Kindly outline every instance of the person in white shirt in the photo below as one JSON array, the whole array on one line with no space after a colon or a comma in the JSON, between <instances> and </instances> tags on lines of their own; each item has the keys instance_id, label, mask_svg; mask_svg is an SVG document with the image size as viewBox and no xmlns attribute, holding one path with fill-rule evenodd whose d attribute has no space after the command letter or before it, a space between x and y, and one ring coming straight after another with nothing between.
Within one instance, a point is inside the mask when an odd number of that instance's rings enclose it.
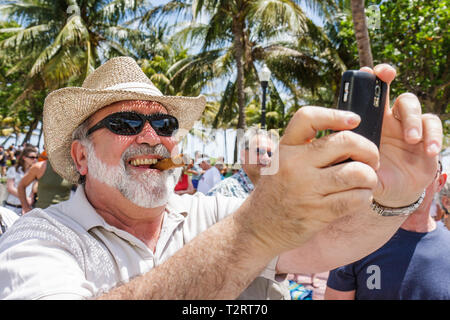
<instances>
[{"instance_id":1,"label":"person in white shirt","mask_svg":"<svg viewBox=\"0 0 450 320\"><path fill-rule=\"evenodd\" d=\"M22 208L21 203L18 196L18 186L21 180L25 174L33 164L37 162L38 157L37 148L33 146L26 146L20 154L17 161L16 165L10 167L7 172L7 189L9 194L5 201L4 206L8 209L13 211L20 216L22 215ZM31 183L26 189L27 201L31 207L33 200L33 192L32 190L33 186Z\"/></svg>"},{"instance_id":2,"label":"person in white shirt","mask_svg":"<svg viewBox=\"0 0 450 320\"><path fill-rule=\"evenodd\" d=\"M398 96L392 109L386 101L380 151L369 140L349 130L358 126L361 119L355 113L318 107L302 107L292 118L273 157L279 160L278 171L262 177L252 193L243 202L230 197L207 197L202 194L177 196L173 192L177 179L175 169L158 170L154 164L178 154L179 132L187 133L201 116L206 104L205 97L163 96L132 58L118 57L110 60L89 74L82 86L58 89L48 95L44 104L43 122L45 145L51 165L62 178L79 185L73 198L44 209L36 208L17 220L0 239L0 299L60 299L64 298L137 299L237 299L258 275L272 278L287 273L322 272L360 259L384 244L405 220L404 216L386 216L376 209L400 206L403 213L418 204L424 189L433 178L437 168L437 159L442 143L442 125L438 116L422 115L418 99L412 94ZM387 64L364 70L373 73L388 84L395 78L395 70ZM318 130L336 130L330 136L314 139Z\"/></svg>"},{"instance_id":3,"label":"person in white shirt","mask_svg":"<svg viewBox=\"0 0 450 320\"><path fill-rule=\"evenodd\" d=\"M204 157L204 158L199 159L199 165L205 172L201 177L198 184L197 189L198 192L203 192L201 193L205 194L221 181L222 178L219 169L215 166L211 166L209 158Z\"/></svg>"}]
</instances>

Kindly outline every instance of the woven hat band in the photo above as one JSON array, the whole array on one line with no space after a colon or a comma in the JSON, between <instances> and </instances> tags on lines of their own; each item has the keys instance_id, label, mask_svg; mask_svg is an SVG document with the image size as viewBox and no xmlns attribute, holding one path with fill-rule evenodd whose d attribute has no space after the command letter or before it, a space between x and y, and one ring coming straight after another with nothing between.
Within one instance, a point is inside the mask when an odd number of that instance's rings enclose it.
<instances>
[{"instance_id":1,"label":"woven hat band","mask_svg":"<svg viewBox=\"0 0 450 320\"><path fill-rule=\"evenodd\" d=\"M161 96L163 95L156 87L151 85L147 83L137 82L129 82L125 83L120 83L106 88L105 90L123 90L135 92L143 93L156 96Z\"/></svg>"}]
</instances>

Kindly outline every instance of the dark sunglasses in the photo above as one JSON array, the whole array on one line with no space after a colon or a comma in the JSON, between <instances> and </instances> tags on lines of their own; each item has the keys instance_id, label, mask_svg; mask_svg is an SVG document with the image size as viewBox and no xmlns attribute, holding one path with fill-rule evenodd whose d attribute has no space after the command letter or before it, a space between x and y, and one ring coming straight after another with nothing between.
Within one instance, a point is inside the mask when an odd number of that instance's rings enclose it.
<instances>
[{"instance_id":1,"label":"dark sunglasses","mask_svg":"<svg viewBox=\"0 0 450 320\"><path fill-rule=\"evenodd\" d=\"M272 156L272 152L266 149L258 148L256 148L256 153L260 155L261 156L262 156L267 153L268 157L271 157Z\"/></svg>"},{"instance_id":2,"label":"dark sunglasses","mask_svg":"<svg viewBox=\"0 0 450 320\"><path fill-rule=\"evenodd\" d=\"M147 120L159 136L171 136L179 128L178 121L175 117L167 114L158 113L147 115L134 112L117 112L119 113L114 113L106 117L88 130L87 134L88 136L98 129L105 127L115 134L122 135L134 135L139 134L143 129Z\"/></svg>"},{"instance_id":3,"label":"dark sunglasses","mask_svg":"<svg viewBox=\"0 0 450 320\"><path fill-rule=\"evenodd\" d=\"M24 156L24 157L35 160L39 158L36 156Z\"/></svg>"}]
</instances>

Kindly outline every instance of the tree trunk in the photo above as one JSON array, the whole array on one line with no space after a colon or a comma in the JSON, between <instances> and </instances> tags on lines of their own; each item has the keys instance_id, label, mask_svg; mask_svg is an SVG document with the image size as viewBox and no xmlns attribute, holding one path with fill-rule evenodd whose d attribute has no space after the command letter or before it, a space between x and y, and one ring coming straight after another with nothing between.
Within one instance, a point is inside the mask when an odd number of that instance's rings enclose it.
<instances>
[{"instance_id":1,"label":"tree trunk","mask_svg":"<svg viewBox=\"0 0 450 320\"><path fill-rule=\"evenodd\" d=\"M246 125L245 116L245 104L244 81L244 21L240 18L242 17L238 16L233 19L234 48L234 56L236 61L237 69L237 77L236 81L237 85L236 87L237 91L237 98L239 110L239 114L237 128L240 129L245 129Z\"/></svg>"},{"instance_id":2,"label":"tree trunk","mask_svg":"<svg viewBox=\"0 0 450 320\"><path fill-rule=\"evenodd\" d=\"M29 130L26 135L21 144L22 145L24 145L24 143L29 142L31 138L33 132L36 128L39 121L38 117L37 119L36 117L31 124L30 123Z\"/></svg>"},{"instance_id":3,"label":"tree trunk","mask_svg":"<svg viewBox=\"0 0 450 320\"><path fill-rule=\"evenodd\" d=\"M234 146L233 159L233 163L238 163L238 135L236 135Z\"/></svg>"},{"instance_id":4,"label":"tree trunk","mask_svg":"<svg viewBox=\"0 0 450 320\"><path fill-rule=\"evenodd\" d=\"M0 145L4 147L5 146L7 141L11 138L12 135L10 135L3 141L4 142Z\"/></svg>"},{"instance_id":5,"label":"tree trunk","mask_svg":"<svg viewBox=\"0 0 450 320\"><path fill-rule=\"evenodd\" d=\"M227 139L227 129L225 129L227 128L223 129L224 139L224 161L227 165L228 163L228 156Z\"/></svg>"},{"instance_id":6,"label":"tree trunk","mask_svg":"<svg viewBox=\"0 0 450 320\"><path fill-rule=\"evenodd\" d=\"M371 50L369 35L367 26L364 5L364 0L352 0L351 5L352 15L354 26L355 35L358 49L360 66L368 66L373 68L373 60Z\"/></svg>"},{"instance_id":7,"label":"tree trunk","mask_svg":"<svg viewBox=\"0 0 450 320\"><path fill-rule=\"evenodd\" d=\"M43 125L41 121L41 124L39 136L37 144L38 149L40 146L40 144L43 133Z\"/></svg>"}]
</instances>

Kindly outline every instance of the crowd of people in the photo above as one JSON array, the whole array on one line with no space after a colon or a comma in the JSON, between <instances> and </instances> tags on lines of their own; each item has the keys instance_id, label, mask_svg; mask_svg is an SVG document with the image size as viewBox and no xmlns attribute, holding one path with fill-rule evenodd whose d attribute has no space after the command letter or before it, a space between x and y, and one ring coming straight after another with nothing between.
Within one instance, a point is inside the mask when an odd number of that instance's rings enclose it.
<instances>
[{"instance_id":1,"label":"crowd of people","mask_svg":"<svg viewBox=\"0 0 450 320\"><path fill-rule=\"evenodd\" d=\"M67 200L76 188L76 186L69 183L52 170L51 166L47 158L46 151L39 152L37 147L28 143L26 143L20 147L10 146L5 154L8 160L5 163L5 169L6 173L4 177L6 180L6 196L2 204L3 208L0 215L0 223L2 226L2 231L0 235L4 233L8 227L20 217L34 208L46 208L51 205Z\"/></svg>"},{"instance_id":2,"label":"crowd of people","mask_svg":"<svg viewBox=\"0 0 450 320\"><path fill-rule=\"evenodd\" d=\"M0 159L1 173L1 177L5 177L7 172L8 168L15 165L22 148L21 147L17 148L13 145L12 145L5 149L4 146L0 146Z\"/></svg>"},{"instance_id":3,"label":"crowd of people","mask_svg":"<svg viewBox=\"0 0 450 320\"><path fill-rule=\"evenodd\" d=\"M43 125L47 160L36 163L37 151L24 153L11 175L20 203L22 213L0 238L0 299L295 299L288 281L298 274L315 274L331 270L327 298L383 298L382 290L390 291L388 298L435 299L450 299L450 286L419 282L423 274L440 274L450 267L448 257L437 259L448 246L448 231L434 219L448 220L448 186L438 159L442 143L442 123L437 116L421 113L419 100L412 94L401 94L391 106L386 102L380 148L352 130L359 125L361 118L352 112L311 106L302 107L295 113L281 138L276 142L264 132L252 127L242 141L239 168L233 166L224 171L223 159L212 162L206 155L200 154L182 168L171 164L173 155L178 153L179 133L188 132L207 106L205 97L164 96L131 57L118 57L110 60L88 75L81 87L62 88L49 93L44 104ZM388 65L378 65L374 69L362 68L389 84L395 79L395 70ZM433 198L441 189L447 191L438 202L443 205L432 220L430 210ZM37 203L25 190L37 179ZM438 247L427 255L411 250L414 246ZM316 139L317 131L332 129L332 134ZM60 188L58 193L50 186L53 182ZM52 191L53 197L44 196L41 192ZM170 165L158 169L154 166L162 163ZM360 291L360 281L368 286ZM9 205L17 203L8 198Z\"/></svg>"},{"instance_id":4,"label":"crowd of people","mask_svg":"<svg viewBox=\"0 0 450 320\"><path fill-rule=\"evenodd\" d=\"M223 156L215 159L211 158L197 151L194 158L189 160L189 163L184 166L177 184L175 187L175 192L180 195L185 193L192 194L198 191L207 194L213 187L226 178L230 177L239 171L241 167L240 163L232 164L225 164Z\"/></svg>"}]
</instances>

